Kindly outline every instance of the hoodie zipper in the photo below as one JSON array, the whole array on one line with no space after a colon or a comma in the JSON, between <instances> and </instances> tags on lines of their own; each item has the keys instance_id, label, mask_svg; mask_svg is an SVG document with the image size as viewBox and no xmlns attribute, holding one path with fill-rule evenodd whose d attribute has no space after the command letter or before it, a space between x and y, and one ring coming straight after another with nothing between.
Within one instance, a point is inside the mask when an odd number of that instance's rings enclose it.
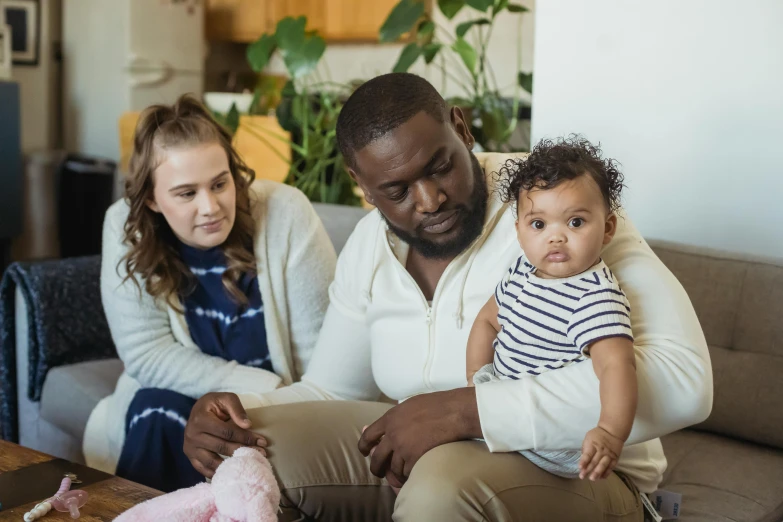
<instances>
[{"instance_id":1,"label":"hoodie zipper","mask_svg":"<svg viewBox=\"0 0 783 522\"><path fill-rule=\"evenodd\" d=\"M422 378L427 390L434 391L429 374L434 357L435 323L435 317L434 310L437 305L441 291L453 266L457 264L461 257L466 255L470 256L475 248L480 248L489 232L495 227L507 209L504 205L496 209L488 208L486 212L491 212L492 217L485 222L480 235L469 249L461 253L449 263L436 285L431 306L427 301L418 284L393 252L387 235L383 233L383 240L387 252L416 289L419 294L425 310L425 321L428 327L427 357L423 371ZM466 266L466 271L471 267ZM464 286L460 292L464 292Z\"/></svg>"},{"instance_id":2,"label":"hoodie zipper","mask_svg":"<svg viewBox=\"0 0 783 522\"><path fill-rule=\"evenodd\" d=\"M428 336L426 360L422 375L423 382L428 390L434 391L429 374L430 369L434 358L435 330L435 317L434 310L437 304L440 294L448 275L452 268L466 252L460 254L448 264L436 285L435 291L433 295L432 304L428 302L417 282L402 264L390 247L388 239L385 239L386 248L389 254L394 260L399 268L405 275L416 289L420 296L425 310L425 322L428 328Z\"/></svg>"}]
</instances>

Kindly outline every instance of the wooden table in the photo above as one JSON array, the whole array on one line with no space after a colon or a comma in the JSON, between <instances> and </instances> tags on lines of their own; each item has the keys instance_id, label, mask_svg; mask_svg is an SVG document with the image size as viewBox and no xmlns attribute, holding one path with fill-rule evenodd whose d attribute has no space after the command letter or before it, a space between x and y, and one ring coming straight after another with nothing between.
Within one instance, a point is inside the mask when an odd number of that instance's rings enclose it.
<instances>
[{"instance_id":1,"label":"wooden table","mask_svg":"<svg viewBox=\"0 0 783 522\"><path fill-rule=\"evenodd\" d=\"M115 476L111 476L105 480L84 486L74 485L71 489L83 489L89 493L89 498L85 506L81 510L80 521L85 522L110 521L131 507L149 499L161 495L161 492ZM54 460L55 457L5 441L0 440L0 474L8 473L36 464ZM37 502L13 508L0 510L0 521L21 521L24 514L34 507ZM40 522L72 521L68 513L60 512L53 509ZM56 493L56 489L50 493Z\"/></svg>"}]
</instances>

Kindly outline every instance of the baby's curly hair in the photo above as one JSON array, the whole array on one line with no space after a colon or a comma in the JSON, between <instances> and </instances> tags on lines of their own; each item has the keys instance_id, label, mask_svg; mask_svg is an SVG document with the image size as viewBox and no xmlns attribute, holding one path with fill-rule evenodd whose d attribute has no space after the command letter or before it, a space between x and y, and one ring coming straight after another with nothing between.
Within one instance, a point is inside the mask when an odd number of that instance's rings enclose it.
<instances>
[{"instance_id":1,"label":"baby's curly hair","mask_svg":"<svg viewBox=\"0 0 783 522\"><path fill-rule=\"evenodd\" d=\"M507 203L512 202L517 206L521 190L529 190L535 187L545 190L555 187L564 181L574 179L584 174L590 174L598 186L611 213L620 208L620 196L624 183L624 176L618 169L616 160L604 159L600 147L592 145L589 141L578 135L573 134L567 137L555 140L543 139L535 146L528 157L508 160L498 172L498 188L502 200Z\"/></svg>"}]
</instances>

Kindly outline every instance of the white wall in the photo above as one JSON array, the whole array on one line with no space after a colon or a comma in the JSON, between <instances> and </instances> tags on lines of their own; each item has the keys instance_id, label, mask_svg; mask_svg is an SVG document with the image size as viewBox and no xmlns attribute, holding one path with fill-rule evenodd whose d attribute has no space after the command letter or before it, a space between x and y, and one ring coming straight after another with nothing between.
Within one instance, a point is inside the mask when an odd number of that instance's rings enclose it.
<instances>
[{"instance_id":1,"label":"white wall","mask_svg":"<svg viewBox=\"0 0 783 522\"><path fill-rule=\"evenodd\" d=\"M518 0L514 2L527 7L532 10L522 15L506 13L500 14L496 20L488 52L499 85L504 92L512 94L516 82L517 60L517 34L522 33L522 70L527 71L532 70L533 51L533 10L536 0ZM391 71L399 56L404 44L369 44L328 44L323 61L327 70L318 68L324 77L328 71L333 81L346 82L356 79L368 79ZM464 95L464 91L454 81L445 79L440 69L440 57L430 66L426 66L421 58L409 71L427 77L445 96L453 96ZM456 19L450 21L443 16L437 8L434 9L434 19L440 26L449 28L449 33L453 35L455 26L466 20L481 18L483 14L466 6ZM270 66L270 72L284 73L285 69L281 59L277 55ZM458 63L449 60L449 69L456 75L463 67ZM472 42L469 34L468 41ZM470 31L476 31L475 27Z\"/></svg>"},{"instance_id":2,"label":"white wall","mask_svg":"<svg viewBox=\"0 0 783 522\"><path fill-rule=\"evenodd\" d=\"M576 132L602 144L605 154L622 162L628 185L625 200L630 216L646 237L734 251L783 258L783 230L778 209L783 201L783 39L783 3L779 0L709 0L644 2L624 0L549 0L536 4L535 74L532 129L533 140Z\"/></svg>"},{"instance_id":3,"label":"white wall","mask_svg":"<svg viewBox=\"0 0 783 522\"><path fill-rule=\"evenodd\" d=\"M52 52L52 42L60 40L61 0L41 0L40 5L41 12L39 62L38 66L22 66L16 65L12 67L12 79L18 82L20 87L21 121L21 137L22 149L25 154L35 150L52 148L59 146L59 94L57 90L60 74L60 64L55 61Z\"/></svg>"}]
</instances>

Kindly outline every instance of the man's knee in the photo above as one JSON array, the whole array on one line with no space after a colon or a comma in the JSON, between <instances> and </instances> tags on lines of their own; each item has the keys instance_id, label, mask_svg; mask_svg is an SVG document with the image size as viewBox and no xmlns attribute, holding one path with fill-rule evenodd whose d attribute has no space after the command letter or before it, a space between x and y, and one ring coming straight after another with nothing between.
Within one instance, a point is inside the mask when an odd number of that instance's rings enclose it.
<instances>
[{"instance_id":1,"label":"man's knee","mask_svg":"<svg viewBox=\"0 0 783 522\"><path fill-rule=\"evenodd\" d=\"M388 404L346 401L319 401L278 405L248 410L248 414L254 431L264 436L269 444L267 450L270 462L277 473L281 488L294 488L345 483L352 485L379 484L380 480L371 475L366 459L359 453L357 446L362 426L373 422L388 409Z\"/></svg>"},{"instance_id":2,"label":"man's knee","mask_svg":"<svg viewBox=\"0 0 783 522\"><path fill-rule=\"evenodd\" d=\"M269 441L268 454L283 494L282 505L284 513L280 520L299 520L301 515L326 521L338 520L345 521L385 520L392 511L393 495L388 486L382 485L381 480L371 474L367 460L359 453L357 445L363 426L372 422L382 415L390 406L378 403L339 401L324 401L281 405L247 410L254 429Z\"/></svg>"},{"instance_id":3,"label":"man's knee","mask_svg":"<svg viewBox=\"0 0 783 522\"><path fill-rule=\"evenodd\" d=\"M475 475L460 459L465 449L465 445L475 444L471 442L458 442L437 447L426 453L415 465L407 481L397 497L394 513L394 520L407 522L418 520L439 521L482 520L482 506L475 490L480 484Z\"/></svg>"},{"instance_id":4,"label":"man's knee","mask_svg":"<svg viewBox=\"0 0 783 522\"><path fill-rule=\"evenodd\" d=\"M614 520L632 521L641 520L636 495L616 475L600 483L564 479L542 470L517 453L490 453L483 442L468 441L444 445L430 451L419 460L399 495L395 506L394 519L399 522L424 520L456 522L460 521L527 522L556 520L564 522L577 521L581 522L603 520L609 515Z\"/></svg>"}]
</instances>

